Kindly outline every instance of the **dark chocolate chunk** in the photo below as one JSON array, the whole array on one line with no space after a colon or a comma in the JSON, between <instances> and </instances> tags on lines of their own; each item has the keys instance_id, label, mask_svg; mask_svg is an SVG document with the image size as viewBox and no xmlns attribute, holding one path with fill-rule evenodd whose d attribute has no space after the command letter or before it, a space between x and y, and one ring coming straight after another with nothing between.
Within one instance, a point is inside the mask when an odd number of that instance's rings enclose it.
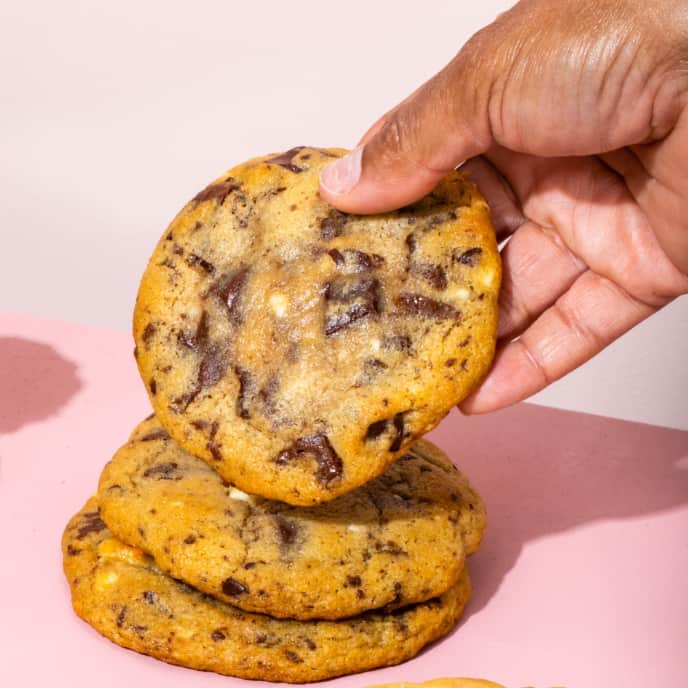
<instances>
[{"instance_id":1,"label":"dark chocolate chunk","mask_svg":"<svg viewBox=\"0 0 688 688\"><path fill-rule=\"evenodd\" d=\"M190 533L183 541L183 543L188 545L193 544L195 543L197 539L195 535L191 534Z\"/></svg>"},{"instance_id":2,"label":"dark chocolate chunk","mask_svg":"<svg viewBox=\"0 0 688 688\"><path fill-rule=\"evenodd\" d=\"M100 518L99 512L89 512L83 515L83 519L77 531L77 539L80 540L90 533L96 533L106 529L106 525Z\"/></svg>"},{"instance_id":3,"label":"dark chocolate chunk","mask_svg":"<svg viewBox=\"0 0 688 688\"><path fill-rule=\"evenodd\" d=\"M173 246L173 254L180 256L183 256L184 252L184 250L179 244L175 243Z\"/></svg>"},{"instance_id":4,"label":"dark chocolate chunk","mask_svg":"<svg viewBox=\"0 0 688 688\"><path fill-rule=\"evenodd\" d=\"M362 584L362 580L360 576L356 575L354 576L348 575L346 581L347 579L347 585L353 587L360 587Z\"/></svg>"},{"instance_id":5,"label":"dark chocolate chunk","mask_svg":"<svg viewBox=\"0 0 688 688\"><path fill-rule=\"evenodd\" d=\"M445 270L441 265L426 263L416 263L411 266L411 273L417 275L426 281L438 291L442 291L446 289L448 285L448 278Z\"/></svg>"},{"instance_id":6,"label":"dark chocolate chunk","mask_svg":"<svg viewBox=\"0 0 688 688\"><path fill-rule=\"evenodd\" d=\"M157 326L153 322L149 322L144 329L142 336L142 341L147 345L157 330Z\"/></svg>"},{"instance_id":7,"label":"dark chocolate chunk","mask_svg":"<svg viewBox=\"0 0 688 688\"><path fill-rule=\"evenodd\" d=\"M201 390L200 384L195 383L188 391L173 400L169 406L170 411L177 414L184 412L195 398L197 397Z\"/></svg>"},{"instance_id":8,"label":"dark chocolate chunk","mask_svg":"<svg viewBox=\"0 0 688 688\"><path fill-rule=\"evenodd\" d=\"M333 260L337 266L341 267L345 265L345 259L343 255L338 249L332 249L327 252Z\"/></svg>"},{"instance_id":9,"label":"dark chocolate chunk","mask_svg":"<svg viewBox=\"0 0 688 688\"><path fill-rule=\"evenodd\" d=\"M393 425L396 435L389 448L389 452L395 452L400 449L404 438L404 412L395 414L393 421Z\"/></svg>"},{"instance_id":10,"label":"dark chocolate chunk","mask_svg":"<svg viewBox=\"0 0 688 688\"><path fill-rule=\"evenodd\" d=\"M296 653L290 650L286 649L285 648L284 653L284 654L288 660L294 663L302 663L303 659Z\"/></svg>"},{"instance_id":11,"label":"dark chocolate chunk","mask_svg":"<svg viewBox=\"0 0 688 688\"><path fill-rule=\"evenodd\" d=\"M81 550L80 549L73 546L73 545L69 544L67 547L67 554L70 556L75 556L79 554L80 554Z\"/></svg>"},{"instance_id":12,"label":"dark chocolate chunk","mask_svg":"<svg viewBox=\"0 0 688 688\"><path fill-rule=\"evenodd\" d=\"M295 542L299 529L296 523L286 518L280 514L275 514L273 517L281 543L284 545L290 545Z\"/></svg>"},{"instance_id":13,"label":"dark chocolate chunk","mask_svg":"<svg viewBox=\"0 0 688 688\"><path fill-rule=\"evenodd\" d=\"M164 462L166 463L157 464L146 469L143 474L144 477L155 477L159 480L181 480L181 475L178 469L178 464L175 462Z\"/></svg>"},{"instance_id":14,"label":"dark chocolate chunk","mask_svg":"<svg viewBox=\"0 0 688 688\"><path fill-rule=\"evenodd\" d=\"M339 236L343 233L344 227L349 217L344 213L333 208L330 210L329 214L320 221L320 236L324 239L331 239Z\"/></svg>"},{"instance_id":15,"label":"dark chocolate chunk","mask_svg":"<svg viewBox=\"0 0 688 688\"><path fill-rule=\"evenodd\" d=\"M413 254L416 250L417 246L417 241L413 233L410 233L406 238L405 242L407 246L409 254Z\"/></svg>"},{"instance_id":16,"label":"dark chocolate chunk","mask_svg":"<svg viewBox=\"0 0 688 688\"><path fill-rule=\"evenodd\" d=\"M454 366L457 360L456 358L450 358L446 360L444 364L446 367L450 367Z\"/></svg>"},{"instance_id":17,"label":"dark chocolate chunk","mask_svg":"<svg viewBox=\"0 0 688 688\"><path fill-rule=\"evenodd\" d=\"M161 439L165 440L171 438L167 432L164 428L159 428L139 438L138 441L141 442L153 441Z\"/></svg>"},{"instance_id":18,"label":"dark chocolate chunk","mask_svg":"<svg viewBox=\"0 0 688 688\"><path fill-rule=\"evenodd\" d=\"M156 593L155 593L151 591L144 591L142 595L143 599L148 603L152 605L155 604L157 597Z\"/></svg>"},{"instance_id":19,"label":"dark chocolate chunk","mask_svg":"<svg viewBox=\"0 0 688 688\"><path fill-rule=\"evenodd\" d=\"M370 440L375 439L381 435L386 431L388 422L389 419L384 419L371 423L368 427L364 438L366 441Z\"/></svg>"},{"instance_id":20,"label":"dark chocolate chunk","mask_svg":"<svg viewBox=\"0 0 688 688\"><path fill-rule=\"evenodd\" d=\"M149 382L149 389L152 395L156 395L157 391L157 383L155 379L156 378L151 378Z\"/></svg>"},{"instance_id":21,"label":"dark chocolate chunk","mask_svg":"<svg viewBox=\"0 0 688 688\"><path fill-rule=\"evenodd\" d=\"M225 639L226 637L225 633L223 630L219 629L214 629L216 630L212 631L211 636L212 640L218 642Z\"/></svg>"},{"instance_id":22,"label":"dark chocolate chunk","mask_svg":"<svg viewBox=\"0 0 688 688\"><path fill-rule=\"evenodd\" d=\"M309 638L304 637L303 640L305 645L312 651L316 649L317 647L316 643Z\"/></svg>"},{"instance_id":23,"label":"dark chocolate chunk","mask_svg":"<svg viewBox=\"0 0 688 688\"><path fill-rule=\"evenodd\" d=\"M214 460L218 461L222 461L223 457L221 452L220 445L212 441L210 441L205 444L207 449L210 453Z\"/></svg>"},{"instance_id":24,"label":"dark chocolate chunk","mask_svg":"<svg viewBox=\"0 0 688 688\"><path fill-rule=\"evenodd\" d=\"M198 382L201 388L205 388L212 387L220 381L226 372L227 364L227 356L225 350L218 345L214 345L207 348L203 356L199 369L198 378Z\"/></svg>"},{"instance_id":25,"label":"dark chocolate chunk","mask_svg":"<svg viewBox=\"0 0 688 688\"><path fill-rule=\"evenodd\" d=\"M288 448L279 453L274 460L278 465L284 465L305 455L310 455L314 457L318 465L316 476L318 480L326 485L341 477L343 470L343 465L341 459L337 454L326 435L318 433L313 435L299 438Z\"/></svg>"},{"instance_id":26,"label":"dark chocolate chunk","mask_svg":"<svg viewBox=\"0 0 688 688\"><path fill-rule=\"evenodd\" d=\"M237 596L248 593L249 591L248 587L233 578L229 577L222 582L222 589L223 593L229 596Z\"/></svg>"},{"instance_id":27,"label":"dark chocolate chunk","mask_svg":"<svg viewBox=\"0 0 688 688\"><path fill-rule=\"evenodd\" d=\"M241 321L240 302L240 298L248 276L249 268L242 268L235 272L222 275L209 289L209 293L222 301L226 305L229 315L231 321L237 324Z\"/></svg>"},{"instance_id":28,"label":"dark chocolate chunk","mask_svg":"<svg viewBox=\"0 0 688 688\"><path fill-rule=\"evenodd\" d=\"M203 347L207 342L209 334L208 321L208 316L206 311L204 310L201 315L197 324L195 333L192 334L185 330L180 330L177 334L177 339L180 344L191 349L198 349Z\"/></svg>"},{"instance_id":29,"label":"dark chocolate chunk","mask_svg":"<svg viewBox=\"0 0 688 688\"><path fill-rule=\"evenodd\" d=\"M478 247L474 247L460 253L455 249L452 254L453 260L466 266L474 267L479 262L482 252L482 248Z\"/></svg>"},{"instance_id":30,"label":"dark chocolate chunk","mask_svg":"<svg viewBox=\"0 0 688 688\"><path fill-rule=\"evenodd\" d=\"M116 621L116 625L119 629L123 626L125 619L127 611L127 607L123 606L120 610L117 616Z\"/></svg>"},{"instance_id":31,"label":"dark chocolate chunk","mask_svg":"<svg viewBox=\"0 0 688 688\"><path fill-rule=\"evenodd\" d=\"M303 171L304 168L299 167L292 162L293 159L305 146L297 146L279 155L265 161L266 163L279 165L295 173L299 173Z\"/></svg>"},{"instance_id":32,"label":"dark chocolate chunk","mask_svg":"<svg viewBox=\"0 0 688 688\"><path fill-rule=\"evenodd\" d=\"M216 199L221 206L228 194L240 188L240 184L231 177L223 182L210 185L196 195L196 196L191 200L197 204L206 201Z\"/></svg>"},{"instance_id":33,"label":"dark chocolate chunk","mask_svg":"<svg viewBox=\"0 0 688 688\"><path fill-rule=\"evenodd\" d=\"M351 249L346 251L347 254L351 255L360 269L364 271L380 268L384 264L385 260L383 257L377 254L369 254L355 249Z\"/></svg>"},{"instance_id":34,"label":"dark chocolate chunk","mask_svg":"<svg viewBox=\"0 0 688 688\"><path fill-rule=\"evenodd\" d=\"M250 418L250 413L246 405L247 398L246 400L247 393L253 383L253 377L249 371L239 366L235 366L234 371L237 376L239 383L239 390L236 402L236 413L238 417L245 419Z\"/></svg>"},{"instance_id":35,"label":"dark chocolate chunk","mask_svg":"<svg viewBox=\"0 0 688 688\"><path fill-rule=\"evenodd\" d=\"M214 276L216 270L214 265L200 256L194 254L190 254L187 259L187 264L190 266L198 265L200 267L207 273Z\"/></svg>"},{"instance_id":36,"label":"dark chocolate chunk","mask_svg":"<svg viewBox=\"0 0 688 688\"><path fill-rule=\"evenodd\" d=\"M461 312L454 308L451 304L433 299L416 293L402 292L396 298L395 302L399 314L404 315L418 316L425 318L432 318L440 320L460 320L461 316Z\"/></svg>"},{"instance_id":37,"label":"dark chocolate chunk","mask_svg":"<svg viewBox=\"0 0 688 688\"><path fill-rule=\"evenodd\" d=\"M332 335L349 326L355 322L369 315L373 312L367 304L354 304L346 310L328 317L325 322L324 332L326 336Z\"/></svg>"}]
</instances>

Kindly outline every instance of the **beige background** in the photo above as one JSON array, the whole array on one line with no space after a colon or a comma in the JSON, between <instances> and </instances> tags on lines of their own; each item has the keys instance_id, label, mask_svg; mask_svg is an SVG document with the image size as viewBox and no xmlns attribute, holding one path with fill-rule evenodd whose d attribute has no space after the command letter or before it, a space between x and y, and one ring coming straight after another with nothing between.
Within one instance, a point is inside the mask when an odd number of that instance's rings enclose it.
<instances>
[{"instance_id":1,"label":"beige background","mask_svg":"<svg viewBox=\"0 0 688 688\"><path fill-rule=\"evenodd\" d=\"M156 240L179 207L210 179L246 157L301 144L349 146L380 114L447 62L467 37L510 4L501 0L398 2L241 2L219 1L15 2L0 3L0 218L1 224L0 309L127 330L139 275ZM688 429L687 370L688 299L683 298L626 336L599 357L535 398L544 404Z\"/></svg>"}]
</instances>

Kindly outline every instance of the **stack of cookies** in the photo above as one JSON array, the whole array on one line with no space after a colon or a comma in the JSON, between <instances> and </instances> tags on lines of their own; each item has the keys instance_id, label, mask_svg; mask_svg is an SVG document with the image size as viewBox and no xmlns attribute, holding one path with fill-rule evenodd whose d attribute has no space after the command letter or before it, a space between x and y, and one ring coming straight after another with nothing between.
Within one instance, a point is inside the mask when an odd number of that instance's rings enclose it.
<instances>
[{"instance_id":1,"label":"stack of cookies","mask_svg":"<svg viewBox=\"0 0 688 688\"><path fill-rule=\"evenodd\" d=\"M69 523L63 539L64 563L76 613L116 643L176 664L242 677L291 682L313 681L404 661L454 626L471 592L464 558L478 549L486 521L481 499L447 457L422 436L479 383L494 354L500 264L487 204L462 173L451 173L427 198L397 212L365 217L341 214L318 197L318 172L343 150L299 148L239 165L198 194L179 214L157 245L142 281L134 316L135 356L156 414L141 423L103 471L97 493Z\"/></svg>"}]
</instances>

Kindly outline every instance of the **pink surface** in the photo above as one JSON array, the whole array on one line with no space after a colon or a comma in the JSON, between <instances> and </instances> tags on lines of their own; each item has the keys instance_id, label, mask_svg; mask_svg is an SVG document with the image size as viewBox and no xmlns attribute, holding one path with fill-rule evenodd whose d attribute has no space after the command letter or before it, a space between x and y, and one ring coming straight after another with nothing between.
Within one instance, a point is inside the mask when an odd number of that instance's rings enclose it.
<instances>
[{"instance_id":1,"label":"pink surface","mask_svg":"<svg viewBox=\"0 0 688 688\"><path fill-rule=\"evenodd\" d=\"M514 688L521 685L598 688L684 688L688 683L688 433L526 405L486 416L466 419L454 412L432 435L469 476L487 501L490 523L482 550L470 561L475 592L458 630L404 665L328 682L342 686L359 686L396 680L421 680L444 675L483 676ZM133 362L131 340L124 334L18 316L0 316L0 673L2 685L106 688L124 685L162 687L253 685L244 681L172 667L114 646L73 615L61 569L60 538L64 524L94 490L101 467L149 408Z\"/></svg>"}]
</instances>

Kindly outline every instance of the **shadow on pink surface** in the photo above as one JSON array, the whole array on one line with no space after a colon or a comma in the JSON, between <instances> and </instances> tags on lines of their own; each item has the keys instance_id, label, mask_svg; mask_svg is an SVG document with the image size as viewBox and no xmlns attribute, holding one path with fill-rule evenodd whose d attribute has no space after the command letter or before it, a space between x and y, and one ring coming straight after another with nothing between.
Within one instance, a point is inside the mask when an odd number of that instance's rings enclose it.
<instances>
[{"instance_id":1,"label":"shadow on pink surface","mask_svg":"<svg viewBox=\"0 0 688 688\"><path fill-rule=\"evenodd\" d=\"M465 618L480 611L498 591L505 576L512 570L527 543L596 522L649 516L688 504L688 432L530 405L520 405L488 415L465 418L456 413L429 436L446 450L484 497L488 514L488 527L482 548L470 564L474 590ZM591 556L591 552L579 552L581 557Z\"/></svg>"},{"instance_id":2,"label":"shadow on pink surface","mask_svg":"<svg viewBox=\"0 0 688 688\"><path fill-rule=\"evenodd\" d=\"M82 385L76 364L65 358L50 346L44 343L16 337L0 337L0 434L9 434L15 432L27 424L44 420L54 415L78 392Z\"/></svg>"}]
</instances>

